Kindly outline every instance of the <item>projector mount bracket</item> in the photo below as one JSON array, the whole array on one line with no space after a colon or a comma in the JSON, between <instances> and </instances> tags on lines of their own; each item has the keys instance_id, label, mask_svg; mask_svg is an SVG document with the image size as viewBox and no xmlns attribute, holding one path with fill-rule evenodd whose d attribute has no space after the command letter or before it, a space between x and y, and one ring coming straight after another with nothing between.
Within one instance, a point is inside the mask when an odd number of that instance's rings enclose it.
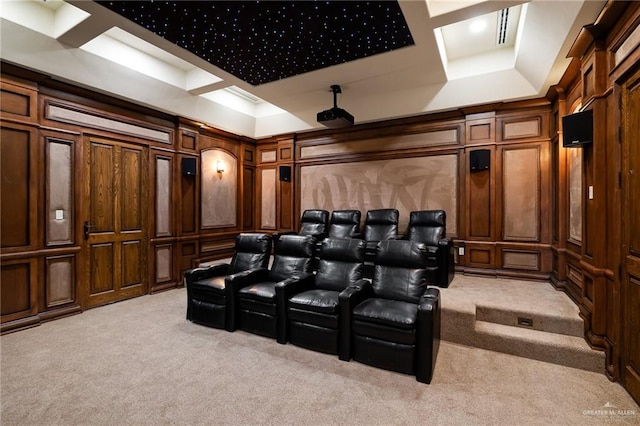
<instances>
[{"instance_id":1,"label":"projector mount bracket","mask_svg":"<svg viewBox=\"0 0 640 426\"><path fill-rule=\"evenodd\" d=\"M338 85L333 85L330 87L333 94L334 109L335 108L337 108L337 94L342 93L341 87Z\"/></svg>"}]
</instances>

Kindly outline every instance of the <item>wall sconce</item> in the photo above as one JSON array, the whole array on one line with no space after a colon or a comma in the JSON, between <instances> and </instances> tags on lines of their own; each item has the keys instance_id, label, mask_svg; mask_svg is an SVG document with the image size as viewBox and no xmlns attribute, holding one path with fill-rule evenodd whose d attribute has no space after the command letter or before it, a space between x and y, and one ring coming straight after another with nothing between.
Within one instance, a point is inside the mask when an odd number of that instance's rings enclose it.
<instances>
[{"instance_id":1,"label":"wall sconce","mask_svg":"<svg viewBox=\"0 0 640 426\"><path fill-rule=\"evenodd\" d=\"M225 170L225 164L223 161L219 160L217 160L216 163L216 169L217 173L223 173Z\"/></svg>"}]
</instances>

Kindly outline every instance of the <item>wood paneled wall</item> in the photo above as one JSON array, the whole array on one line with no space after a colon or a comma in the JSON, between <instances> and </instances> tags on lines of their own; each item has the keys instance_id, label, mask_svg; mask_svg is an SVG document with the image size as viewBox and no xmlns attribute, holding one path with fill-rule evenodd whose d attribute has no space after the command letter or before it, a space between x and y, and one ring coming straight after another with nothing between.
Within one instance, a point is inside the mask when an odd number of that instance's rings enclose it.
<instances>
[{"instance_id":1,"label":"wood paneled wall","mask_svg":"<svg viewBox=\"0 0 640 426\"><path fill-rule=\"evenodd\" d=\"M170 116L57 82L45 76L3 65L1 108L2 207L1 254L2 332L37 324L45 320L78 312L89 307L182 285L183 272L200 262L230 256L238 233L255 228L256 145L254 141L183 119ZM182 159L194 159L197 164L196 176L182 174ZM118 235L135 227L141 240L133 244ZM210 170L209 157L225 162L225 172ZM109 155L92 155L92 147ZM100 224L108 219L114 223L106 228ZM108 206L108 210L97 212L92 209Z\"/></svg>"},{"instance_id":2,"label":"wood paneled wall","mask_svg":"<svg viewBox=\"0 0 640 426\"><path fill-rule=\"evenodd\" d=\"M569 53L573 60L572 66L548 97L553 100L553 150L552 159L554 192L553 268L552 283L569 294L579 307L585 326L585 337L593 347L606 351L606 371L611 379L621 380L636 400L640 400L640 366L628 350L638 341L638 328L633 325L640 323L637 301L640 293L633 270L634 257L630 249L628 236L640 233L631 206L622 194L630 193L633 182L624 178L633 174L630 157L632 151L630 147L636 145L638 130L633 131L629 125L640 113L635 107L625 108L624 101L629 92L625 92L640 70L640 5L634 2L608 2L594 26L583 29ZM562 149L561 117L580 107L593 110L594 128L593 143L579 148Z\"/></svg>"},{"instance_id":3,"label":"wood paneled wall","mask_svg":"<svg viewBox=\"0 0 640 426\"><path fill-rule=\"evenodd\" d=\"M549 127L551 104L546 99L493 106L429 117L421 121L410 119L387 122L383 128L378 125L359 126L340 133L323 131L296 135L296 211L294 216L298 218L303 210L313 208L333 210L354 208L366 213L369 209L396 208L401 212L400 233L406 232L410 211L443 208L447 213L447 234L454 239L459 271L494 276L515 276L527 278L548 279L551 272L551 205L550 132ZM490 169L470 172L470 155L475 150L489 151Z\"/></svg>"}]
</instances>

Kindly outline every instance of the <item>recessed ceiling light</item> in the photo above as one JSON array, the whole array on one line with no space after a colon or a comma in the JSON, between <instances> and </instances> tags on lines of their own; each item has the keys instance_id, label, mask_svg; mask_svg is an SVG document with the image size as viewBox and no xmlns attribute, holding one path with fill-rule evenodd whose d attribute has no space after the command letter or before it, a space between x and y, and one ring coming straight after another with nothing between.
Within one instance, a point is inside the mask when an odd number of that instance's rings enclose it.
<instances>
[{"instance_id":1,"label":"recessed ceiling light","mask_svg":"<svg viewBox=\"0 0 640 426\"><path fill-rule=\"evenodd\" d=\"M483 19L476 19L471 22L469 26L469 30L473 33L479 33L485 30L487 26L487 22Z\"/></svg>"}]
</instances>

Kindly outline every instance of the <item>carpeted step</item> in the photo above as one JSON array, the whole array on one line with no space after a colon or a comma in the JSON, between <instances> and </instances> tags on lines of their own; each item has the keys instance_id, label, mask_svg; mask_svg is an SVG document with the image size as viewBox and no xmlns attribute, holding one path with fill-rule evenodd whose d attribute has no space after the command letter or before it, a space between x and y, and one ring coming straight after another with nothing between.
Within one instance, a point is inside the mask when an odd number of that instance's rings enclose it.
<instances>
[{"instance_id":1,"label":"carpeted step","mask_svg":"<svg viewBox=\"0 0 640 426\"><path fill-rule=\"evenodd\" d=\"M476 320L517 327L522 327L534 330L547 332L582 338L584 334L584 322L578 315L557 315L552 312L544 312L528 310L516 310L493 306L478 305L476 308Z\"/></svg>"},{"instance_id":2,"label":"carpeted step","mask_svg":"<svg viewBox=\"0 0 640 426\"><path fill-rule=\"evenodd\" d=\"M584 338L530 329L483 321L475 321L475 339L474 346L481 348L510 354L566 366L599 373L603 372L605 368L605 357L604 352L596 351L589 347Z\"/></svg>"}]
</instances>

